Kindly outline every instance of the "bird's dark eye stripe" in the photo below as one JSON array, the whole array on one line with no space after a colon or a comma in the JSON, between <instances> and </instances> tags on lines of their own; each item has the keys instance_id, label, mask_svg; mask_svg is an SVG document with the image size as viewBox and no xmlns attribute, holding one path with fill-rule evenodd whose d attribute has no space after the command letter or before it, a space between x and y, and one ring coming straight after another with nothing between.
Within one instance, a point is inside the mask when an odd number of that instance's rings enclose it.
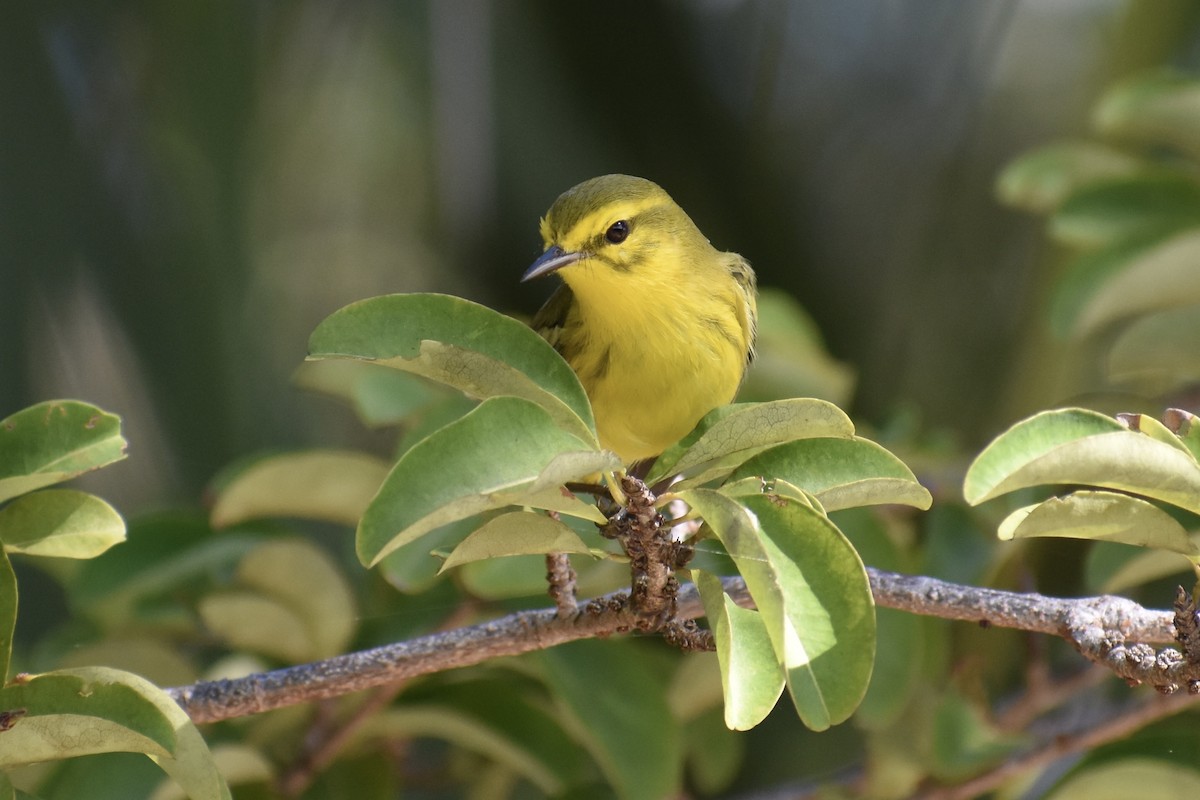
<instances>
[{"instance_id":1,"label":"bird's dark eye stripe","mask_svg":"<svg viewBox=\"0 0 1200 800\"><path fill-rule=\"evenodd\" d=\"M626 220L618 220L610 225L605 234L605 238L609 243L618 244L626 240L630 232L630 223Z\"/></svg>"}]
</instances>

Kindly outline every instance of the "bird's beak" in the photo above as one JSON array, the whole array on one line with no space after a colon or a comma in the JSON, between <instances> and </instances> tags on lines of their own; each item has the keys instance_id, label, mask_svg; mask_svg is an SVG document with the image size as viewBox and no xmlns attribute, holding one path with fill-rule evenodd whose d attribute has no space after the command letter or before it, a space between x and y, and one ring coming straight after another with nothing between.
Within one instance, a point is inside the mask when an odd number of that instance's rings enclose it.
<instances>
[{"instance_id":1,"label":"bird's beak","mask_svg":"<svg viewBox=\"0 0 1200 800\"><path fill-rule=\"evenodd\" d=\"M567 252L557 245L552 245L531 265L521 278L523 282L549 274L573 263L583 258L585 253L579 252Z\"/></svg>"}]
</instances>

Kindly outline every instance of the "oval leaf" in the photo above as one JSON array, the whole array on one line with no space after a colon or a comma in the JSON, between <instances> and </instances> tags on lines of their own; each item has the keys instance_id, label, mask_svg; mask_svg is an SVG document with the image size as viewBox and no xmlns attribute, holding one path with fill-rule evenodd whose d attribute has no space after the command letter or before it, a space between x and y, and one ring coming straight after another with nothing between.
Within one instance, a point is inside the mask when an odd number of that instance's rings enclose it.
<instances>
[{"instance_id":1,"label":"oval leaf","mask_svg":"<svg viewBox=\"0 0 1200 800\"><path fill-rule=\"evenodd\" d=\"M1055 210L1072 191L1094 181L1133 174L1143 166L1140 160L1117 149L1098 143L1082 141L1061 143L1047 146L1021 156L1005 168L997 180L997 193L1000 201L1010 206L1037 213L1049 213Z\"/></svg>"},{"instance_id":2,"label":"oval leaf","mask_svg":"<svg viewBox=\"0 0 1200 800\"><path fill-rule=\"evenodd\" d=\"M1126 383L1135 383L1146 388L1149 393L1160 394L1200 380L1200 304L1153 313L1132 321L1120 334L1109 352L1108 371L1110 380Z\"/></svg>"},{"instance_id":3,"label":"oval leaf","mask_svg":"<svg viewBox=\"0 0 1200 800\"><path fill-rule=\"evenodd\" d=\"M589 402L575 373L544 339L526 325L490 309L460 298L437 294L395 294L356 302L334 313L319 325L309 340L309 359L350 358L368 360L423 376L454 387L477 399L506 395L522 397L544 407L562 427L587 441L594 441L595 427Z\"/></svg>"},{"instance_id":4,"label":"oval leaf","mask_svg":"<svg viewBox=\"0 0 1200 800\"><path fill-rule=\"evenodd\" d=\"M202 598L198 604L198 610L206 628L226 642L232 648L262 654L290 663L300 663L316 659L316 647L312 634L299 612L277 599L254 591L237 590L217 592Z\"/></svg>"},{"instance_id":5,"label":"oval leaf","mask_svg":"<svg viewBox=\"0 0 1200 800\"><path fill-rule=\"evenodd\" d=\"M1093 121L1097 130L1106 136L1158 146L1167 144L1193 156L1200 156L1200 84L1194 77L1167 70L1153 70L1121 82L1108 91L1094 112Z\"/></svg>"},{"instance_id":6,"label":"oval leaf","mask_svg":"<svg viewBox=\"0 0 1200 800\"><path fill-rule=\"evenodd\" d=\"M574 553L590 553L589 548L577 534L562 522L543 514L528 512L510 512L494 518L472 533L449 554L440 572L469 562L501 557L519 555L544 554L553 552Z\"/></svg>"},{"instance_id":7,"label":"oval leaf","mask_svg":"<svg viewBox=\"0 0 1200 800\"><path fill-rule=\"evenodd\" d=\"M836 406L826 401L807 398L798 398L743 406L716 421L672 463L655 466L654 472L661 478L680 473L691 476L694 483L703 483L726 474L738 464L767 448L791 441L816 437L851 437L854 431L852 421ZM658 479L651 476L650 484Z\"/></svg>"},{"instance_id":8,"label":"oval leaf","mask_svg":"<svg viewBox=\"0 0 1200 800\"><path fill-rule=\"evenodd\" d=\"M1094 182L1080 188L1067 197L1050 220L1049 233L1056 240L1072 247L1093 248L1108 245L1127 237L1144 235L1157 231L1179 230L1200 224L1200 184L1184 174L1142 172L1137 174Z\"/></svg>"},{"instance_id":9,"label":"oval leaf","mask_svg":"<svg viewBox=\"0 0 1200 800\"><path fill-rule=\"evenodd\" d=\"M1099 491L1078 491L1061 498L1055 498L1014 511L1000 524L998 534L1003 540L1051 536L1114 542L1170 550L1197 560L1200 554L1184 528L1171 516L1149 502L1128 495Z\"/></svg>"},{"instance_id":10,"label":"oval leaf","mask_svg":"<svg viewBox=\"0 0 1200 800\"><path fill-rule=\"evenodd\" d=\"M247 554L238 566L236 578L239 585L256 590L281 602L294 611L306 629L305 639L313 644L308 660L331 657L342 652L356 632L358 615L353 592L348 582L331 557L322 549L304 539L289 538L266 541Z\"/></svg>"},{"instance_id":11,"label":"oval leaf","mask_svg":"<svg viewBox=\"0 0 1200 800\"><path fill-rule=\"evenodd\" d=\"M293 374L292 379L298 386L344 400L351 405L361 422L370 427L379 427L399 424L443 397L445 393L417 376L367 361L340 359L304 361Z\"/></svg>"},{"instance_id":12,"label":"oval leaf","mask_svg":"<svg viewBox=\"0 0 1200 800\"><path fill-rule=\"evenodd\" d=\"M617 796L631 800L658 800L679 795L683 753L681 730L666 701L666 677L634 642L583 640L533 654L563 714L569 719L566 729L577 732L584 746L590 751Z\"/></svg>"},{"instance_id":13,"label":"oval leaf","mask_svg":"<svg viewBox=\"0 0 1200 800\"><path fill-rule=\"evenodd\" d=\"M1200 772L1189 767L1150 757L1131 757L1083 768L1065 781L1048 796L1048 800L1127 800L1131 797L1168 797L1175 798L1200 797Z\"/></svg>"},{"instance_id":14,"label":"oval leaf","mask_svg":"<svg viewBox=\"0 0 1200 800\"><path fill-rule=\"evenodd\" d=\"M262 459L243 469L220 489L210 517L213 527L222 528L251 519L267 517L289 517L327 521L355 526L386 477L389 467L385 461L360 451L314 450L278 455Z\"/></svg>"},{"instance_id":15,"label":"oval leaf","mask_svg":"<svg viewBox=\"0 0 1200 800\"><path fill-rule=\"evenodd\" d=\"M985 492L967 495L968 502L976 503L1013 490L1047 484L1077 484L1119 490L1166 502L1200 514L1200 467L1190 454L1140 433L1123 430L1118 432L1101 433L1069 441L1028 458ZM986 449L975 464L989 454ZM972 476L973 465L967 476L969 481Z\"/></svg>"},{"instance_id":16,"label":"oval leaf","mask_svg":"<svg viewBox=\"0 0 1200 800\"><path fill-rule=\"evenodd\" d=\"M808 439L800 440L766 450L738 467L728 479L734 482L750 477L782 480L813 494L827 512L858 506L896 503L927 509L932 503L932 496L917 480L909 468L884 448L869 440L855 437Z\"/></svg>"},{"instance_id":17,"label":"oval leaf","mask_svg":"<svg viewBox=\"0 0 1200 800\"><path fill-rule=\"evenodd\" d=\"M6 551L32 555L86 559L99 555L125 539L125 524L120 515L106 502L95 496L74 490L54 489L24 495L0 509L0 541Z\"/></svg>"},{"instance_id":18,"label":"oval leaf","mask_svg":"<svg viewBox=\"0 0 1200 800\"><path fill-rule=\"evenodd\" d=\"M0 502L34 490L60 482L124 458L126 443L120 432L120 418L89 404L68 400L43 402L13 414L0 422Z\"/></svg>"},{"instance_id":19,"label":"oval leaf","mask_svg":"<svg viewBox=\"0 0 1200 800\"><path fill-rule=\"evenodd\" d=\"M1013 489L1001 488L1012 475L1063 444L1092 435L1126 430L1117 420L1097 412L1079 408L1068 408L1042 412L1017 423L990 443L971 464L964 479L964 497L969 504L976 505Z\"/></svg>"},{"instance_id":20,"label":"oval leaf","mask_svg":"<svg viewBox=\"0 0 1200 800\"><path fill-rule=\"evenodd\" d=\"M1154 247L1133 256L1123 267L1095 289L1080 309L1074 331L1079 336L1087 335L1117 320L1156 311L1200 304L1200 282L1195 279L1196 265L1200 259L1200 230L1190 230L1171 237Z\"/></svg>"},{"instance_id":21,"label":"oval leaf","mask_svg":"<svg viewBox=\"0 0 1200 800\"><path fill-rule=\"evenodd\" d=\"M560 429L541 406L516 397L498 397L487 400L464 417L434 433L405 453L389 474L360 521L357 534L357 552L362 563L371 566L397 548L449 522L510 504L506 496L497 497L497 493L518 491L522 484L533 484L556 455L589 449L585 443Z\"/></svg>"},{"instance_id":22,"label":"oval leaf","mask_svg":"<svg viewBox=\"0 0 1200 800\"><path fill-rule=\"evenodd\" d=\"M739 607L723 592L720 579L705 572L696 572L695 578L716 643L725 701L724 720L730 730L748 730L761 723L775 706L785 686L785 676L775 656L765 624L757 611Z\"/></svg>"},{"instance_id":23,"label":"oval leaf","mask_svg":"<svg viewBox=\"0 0 1200 800\"><path fill-rule=\"evenodd\" d=\"M7 554L0 547L0 688L7 682L11 659L16 620L18 598L15 574Z\"/></svg>"},{"instance_id":24,"label":"oval leaf","mask_svg":"<svg viewBox=\"0 0 1200 800\"><path fill-rule=\"evenodd\" d=\"M765 496L743 498L740 503L714 491L699 489L681 493L681 498L704 518L736 563L765 622L777 659L785 671L789 692L803 722L813 730L823 730L848 718L864 697L870 679L875 649L874 605L865 569L853 548L828 518L802 504Z\"/></svg>"}]
</instances>

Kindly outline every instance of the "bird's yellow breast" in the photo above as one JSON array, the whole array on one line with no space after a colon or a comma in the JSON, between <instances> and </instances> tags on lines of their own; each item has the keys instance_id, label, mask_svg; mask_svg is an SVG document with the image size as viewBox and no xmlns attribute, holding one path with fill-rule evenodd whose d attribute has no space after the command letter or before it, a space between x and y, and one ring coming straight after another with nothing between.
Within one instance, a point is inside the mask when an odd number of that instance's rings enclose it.
<instances>
[{"instance_id":1,"label":"bird's yellow breast","mask_svg":"<svg viewBox=\"0 0 1200 800\"><path fill-rule=\"evenodd\" d=\"M659 253L657 265L634 284L604 267L583 262L562 274L576 298L572 319L563 327L561 350L580 378L591 401L602 446L617 453L627 463L656 455L688 433L708 410L731 401L741 384L751 344L751 332L743 327L745 295L724 269L710 270L687 264L685 254ZM713 260L721 255L712 250Z\"/></svg>"}]
</instances>

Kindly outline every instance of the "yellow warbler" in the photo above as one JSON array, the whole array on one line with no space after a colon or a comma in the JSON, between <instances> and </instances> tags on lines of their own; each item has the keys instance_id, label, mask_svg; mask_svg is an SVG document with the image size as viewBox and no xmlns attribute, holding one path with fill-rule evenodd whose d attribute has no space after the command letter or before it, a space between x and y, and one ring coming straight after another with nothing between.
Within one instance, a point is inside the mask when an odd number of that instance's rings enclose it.
<instances>
[{"instance_id":1,"label":"yellow warbler","mask_svg":"<svg viewBox=\"0 0 1200 800\"><path fill-rule=\"evenodd\" d=\"M752 360L757 318L755 274L742 256L717 251L666 192L650 180L623 175L607 175L587 180L559 196L540 223L545 251L524 274L522 282L556 272L564 282L535 316L533 326L574 368L592 403L601 446L618 454L626 464L654 456L688 433L709 410L732 401Z\"/></svg>"}]
</instances>

